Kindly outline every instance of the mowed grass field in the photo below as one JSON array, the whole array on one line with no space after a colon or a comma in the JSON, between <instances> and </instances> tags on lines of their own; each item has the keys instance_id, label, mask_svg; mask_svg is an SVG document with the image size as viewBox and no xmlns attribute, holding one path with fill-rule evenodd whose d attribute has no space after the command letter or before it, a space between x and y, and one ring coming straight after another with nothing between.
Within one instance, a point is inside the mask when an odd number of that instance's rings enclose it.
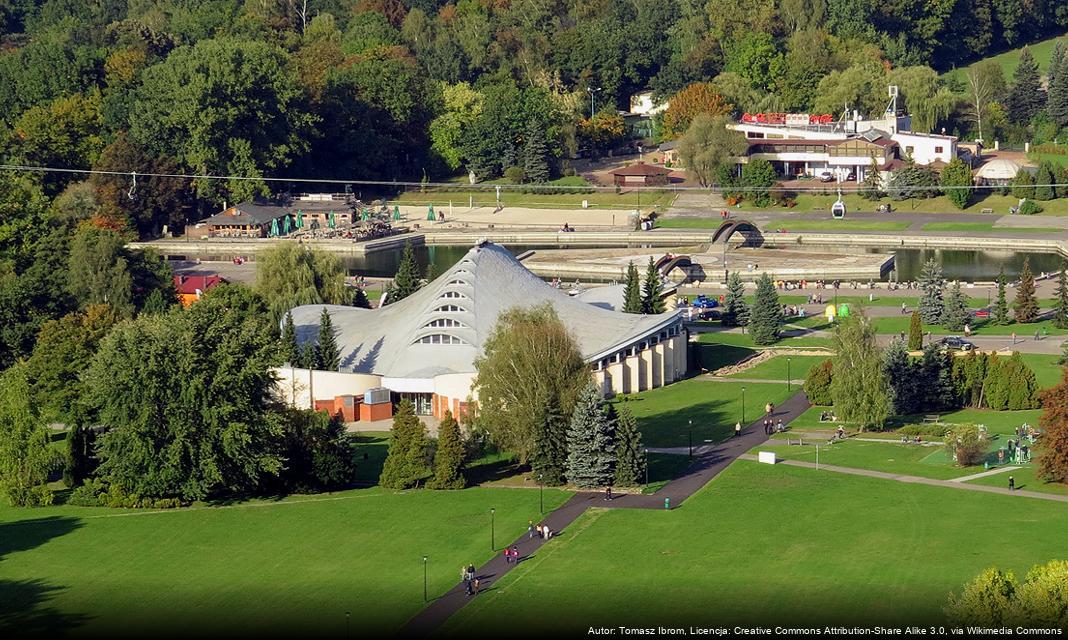
<instances>
[{"instance_id":1,"label":"mowed grass field","mask_svg":"<svg viewBox=\"0 0 1068 640\"><path fill-rule=\"evenodd\" d=\"M1027 45L1039 68L1039 72L1043 77L1047 74L1050 61L1057 40L1065 40L1068 36L1063 35ZM995 61L1002 69L1006 81L1011 82L1012 76L1019 63L1019 58L1023 47L1019 47L991 57L986 59ZM943 74L943 78L948 79L952 78L964 82L967 70L974 64L970 66L952 70Z\"/></svg>"},{"instance_id":2,"label":"mowed grass field","mask_svg":"<svg viewBox=\"0 0 1068 640\"><path fill-rule=\"evenodd\" d=\"M526 530L528 519L539 519L538 490L476 488L449 492L417 491L398 493L375 488L278 501L256 501L225 508L213 507L156 512L70 507L27 509L0 508L0 637L11 631L101 636L117 630L123 635L195 635L345 636L345 611L351 612L352 637L394 631L423 606L423 555L428 555L427 574L430 597L454 587L462 564L480 564L491 556L490 508L495 508L496 545L505 545ZM568 493L546 489L544 496L547 511L565 502Z\"/></svg>"},{"instance_id":3,"label":"mowed grass field","mask_svg":"<svg viewBox=\"0 0 1068 640\"><path fill-rule=\"evenodd\" d=\"M1068 504L948 489L739 461L674 511L592 510L562 532L560 537L447 622L445 630L463 635L499 626L514 629L538 628L570 634L585 633L588 626L684 626L692 624L804 625L826 623L932 624L942 622L946 596L987 567L998 566L1023 575L1033 564L1066 557L1063 532L1068 524Z\"/></svg>"}]
</instances>

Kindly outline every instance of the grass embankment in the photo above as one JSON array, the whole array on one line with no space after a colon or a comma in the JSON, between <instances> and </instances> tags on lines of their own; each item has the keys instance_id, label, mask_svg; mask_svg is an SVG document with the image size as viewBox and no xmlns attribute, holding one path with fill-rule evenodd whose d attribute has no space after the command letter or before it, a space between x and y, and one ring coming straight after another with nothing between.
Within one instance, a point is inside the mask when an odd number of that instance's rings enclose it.
<instances>
[{"instance_id":1,"label":"grass embankment","mask_svg":"<svg viewBox=\"0 0 1068 640\"><path fill-rule=\"evenodd\" d=\"M1034 564L1064 557L1063 531L1068 524L1068 505L966 491L739 461L675 510L592 510L562 532L560 537L446 622L445 632L463 633L495 628L540 628L547 632L586 633L589 625L650 627L659 624L677 628L714 619L744 625L819 626L823 624L936 624L942 622L947 595L991 565L1023 574Z\"/></svg>"}]
</instances>

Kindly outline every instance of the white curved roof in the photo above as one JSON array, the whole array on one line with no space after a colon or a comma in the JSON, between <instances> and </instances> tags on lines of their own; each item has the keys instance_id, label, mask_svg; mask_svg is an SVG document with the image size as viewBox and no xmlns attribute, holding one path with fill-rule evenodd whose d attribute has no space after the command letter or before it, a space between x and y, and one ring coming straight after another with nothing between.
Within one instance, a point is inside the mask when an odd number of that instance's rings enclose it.
<instances>
[{"instance_id":1,"label":"white curved roof","mask_svg":"<svg viewBox=\"0 0 1068 640\"><path fill-rule=\"evenodd\" d=\"M304 305L291 310L299 341L315 340L321 311L326 308L336 329L344 369L390 377L427 378L442 374L475 372L474 362L501 312L514 307L530 307L549 301L588 361L594 361L645 337L656 333L680 321L676 312L654 315L623 314L579 301L552 287L529 271L502 247L484 242L472 249L448 271L407 298L382 308L372 310L333 305Z\"/></svg>"},{"instance_id":2,"label":"white curved roof","mask_svg":"<svg viewBox=\"0 0 1068 640\"><path fill-rule=\"evenodd\" d=\"M1005 159L994 159L981 166L975 173L975 178L1007 180L1015 178L1018 173L1021 169L1021 165L1011 160Z\"/></svg>"}]
</instances>

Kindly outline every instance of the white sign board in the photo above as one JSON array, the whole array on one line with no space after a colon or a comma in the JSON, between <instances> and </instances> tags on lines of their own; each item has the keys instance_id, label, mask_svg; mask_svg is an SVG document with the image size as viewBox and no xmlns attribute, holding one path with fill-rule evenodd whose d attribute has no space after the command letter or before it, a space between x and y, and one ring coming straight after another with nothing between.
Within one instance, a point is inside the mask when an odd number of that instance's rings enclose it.
<instances>
[{"instance_id":1,"label":"white sign board","mask_svg":"<svg viewBox=\"0 0 1068 640\"><path fill-rule=\"evenodd\" d=\"M809 114L785 114L785 124L788 126L808 126L810 119Z\"/></svg>"},{"instance_id":2,"label":"white sign board","mask_svg":"<svg viewBox=\"0 0 1068 640\"><path fill-rule=\"evenodd\" d=\"M771 464L775 465L777 461L775 452L762 451L758 453L758 462L762 463Z\"/></svg>"}]
</instances>

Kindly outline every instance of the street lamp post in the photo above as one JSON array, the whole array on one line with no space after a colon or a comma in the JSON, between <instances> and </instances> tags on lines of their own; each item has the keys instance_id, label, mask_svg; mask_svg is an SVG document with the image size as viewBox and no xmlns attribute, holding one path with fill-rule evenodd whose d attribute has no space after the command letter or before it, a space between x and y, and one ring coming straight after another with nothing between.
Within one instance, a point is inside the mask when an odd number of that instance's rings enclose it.
<instances>
[{"instance_id":1,"label":"street lamp post","mask_svg":"<svg viewBox=\"0 0 1068 640\"><path fill-rule=\"evenodd\" d=\"M742 423L744 427L746 422L745 413L745 385L741 389L742 411L741 410L742 416Z\"/></svg>"},{"instance_id":2,"label":"street lamp post","mask_svg":"<svg viewBox=\"0 0 1068 640\"><path fill-rule=\"evenodd\" d=\"M491 551L495 551L495 508L491 508Z\"/></svg>"},{"instance_id":3,"label":"street lamp post","mask_svg":"<svg viewBox=\"0 0 1068 640\"><path fill-rule=\"evenodd\" d=\"M424 572L424 602L428 601L427 578L427 566L428 556L424 555L422 558L423 562Z\"/></svg>"},{"instance_id":4,"label":"street lamp post","mask_svg":"<svg viewBox=\"0 0 1068 640\"><path fill-rule=\"evenodd\" d=\"M692 419L688 421L689 445L689 457L692 458Z\"/></svg>"},{"instance_id":5,"label":"street lamp post","mask_svg":"<svg viewBox=\"0 0 1068 640\"><path fill-rule=\"evenodd\" d=\"M603 89L600 87L595 88L587 87L587 91L590 93L591 101L591 113L590 118L592 119L594 115L594 93Z\"/></svg>"},{"instance_id":6,"label":"street lamp post","mask_svg":"<svg viewBox=\"0 0 1068 640\"><path fill-rule=\"evenodd\" d=\"M648 457L649 451L647 447L644 451L646 459L645 470L645 485L649 485L649 462Z\"/></svg>"},{"instance_id":7,"label":"street lamp post","mask_svg":"<svg viewBox=\"0 0 1068 640\"><path fill-rule=\"evenodd\" d=\"M788 391L791 390L791 371L790 367L791 361L790 357L788 355L787 359L787 383Z\"/></svg>"},{"instance_id":8,"label":"street lamp post","mask_svg":"<svg viewBox=\"0 0 1068 640\"><path fill-rule=\"evenodd\" d=\"M543 496L544 492L543 475L539 473L538 478L539 483L540 513L544 515L544 503Z\"/></svg>"},{"instance_id":9,"label":"street lamp post","mask_svg":"<svg viewBox=\"0 0 1068 640\"><path fill-rule=\"evenodd\" d=\"M346 638L347 640L350 636L350 612L346 610L345 614L346 624Z\"/></svg>"}]
</instances>

